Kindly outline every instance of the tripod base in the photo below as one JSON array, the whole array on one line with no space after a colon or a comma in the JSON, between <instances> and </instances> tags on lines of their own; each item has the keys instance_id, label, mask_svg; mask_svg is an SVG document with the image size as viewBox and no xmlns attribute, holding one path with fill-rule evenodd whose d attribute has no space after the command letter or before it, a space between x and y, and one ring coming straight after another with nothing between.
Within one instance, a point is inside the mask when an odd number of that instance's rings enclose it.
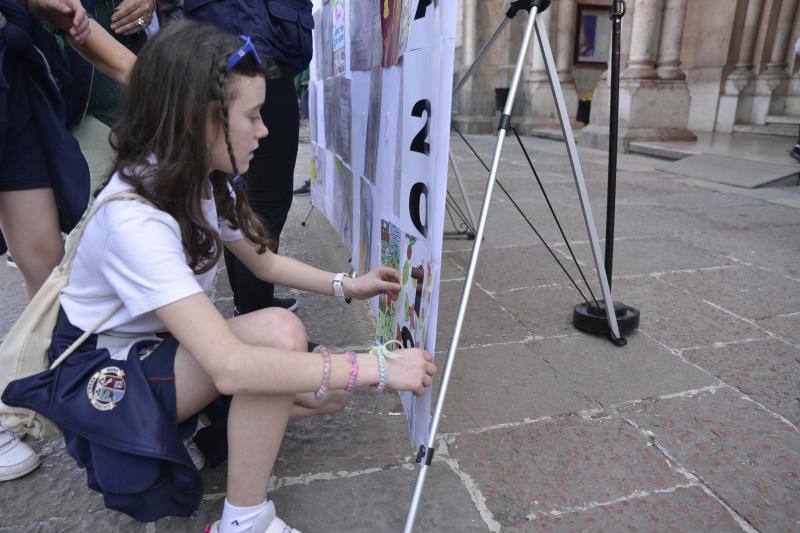
<instances>
[{"instance_id":1,"label":"tripod base","mask_svg":"<svg viewBox=\"0 0 800 533\"><path fill-rule=\"evenodd\" d=\"M623 338L615 339L610 334L605 304L601 302L598 306L593 303L580 303L574 307L572 323L578 329L590 333L609 336L616 345L623 346L627 341ZM614 307L618 326L621 334L626 334L635 331L639 326L640 314L639 310L616 301Z\"/></svg>"}]
</instances>

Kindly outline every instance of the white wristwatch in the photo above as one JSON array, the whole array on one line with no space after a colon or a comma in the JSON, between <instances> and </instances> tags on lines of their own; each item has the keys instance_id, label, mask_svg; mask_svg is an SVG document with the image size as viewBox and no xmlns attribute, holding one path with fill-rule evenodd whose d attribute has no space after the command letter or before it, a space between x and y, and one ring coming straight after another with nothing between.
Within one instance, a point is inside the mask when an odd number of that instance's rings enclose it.
<instances>
[{"instance_id":1,"label":"white wristwatch","mask_svg":"<svg viewBox=\"0 0 800 533\"><path fill-rule=\"evenodd\" d=\"M342 282L344 277L350 277L349 275L343 272L335 274L332 284L333 292L334 296L343 300L347 303L351 303L351 298L345 296Z\"/></svg>"}]
</instances>

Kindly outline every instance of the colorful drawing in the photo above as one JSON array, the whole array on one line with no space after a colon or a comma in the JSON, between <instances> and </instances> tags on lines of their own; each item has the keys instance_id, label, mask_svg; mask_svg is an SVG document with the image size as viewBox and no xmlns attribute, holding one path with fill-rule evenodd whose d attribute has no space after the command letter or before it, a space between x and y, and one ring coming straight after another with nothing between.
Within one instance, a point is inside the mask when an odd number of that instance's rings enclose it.
<instances>
[{"instance_id":1,"label":"colorful drawing","mask_svg":"<svg viewBox=\"0 0 800 533\"><path fill-rule=\"evenodd\" d=\"M401 0L380 0L382 45L382 51L381 66L388 67L396 65L399 58L399 45L402 4Z\"/></svg>"},{"instance_id":2,"label":"colorful drawing","mask_svg":"<svg viewBox=\"0 0 800 533\"><path fill-rule=\"evenodd\" d=\"M344 0L332 0L332 15L333 29L332 33L333 45L333 65L334 75L337 76L345 73L346 66L345 53L345 41L346 37L345 30L345 15Z\"/></svg>"},{"instance_id":3,"label":"colorful drawing","mask_svg":"<svg viewBox=\"0 0 800 533\"><path fill-rule=\"evenodd\" d=\"M433 277L433 265L430 259L430 251L425 240L406 233L403 254L403 264L401 272L401 290L402 294L398 301L401 305L396 309L395 318L395 338L407 348L425 346Z\"/></svg>"},{"instance_id":4,"label":"colorful drawing","mask_svg":"<svg viewBox=\"0 0 800 533\"><path fill-rule=\"evenodd\" d=\"M380 251L381 265L399 270L400 264L401 232L397 225L381 218L381 230ZM383 295L379 296L376 336L379 345L395 338L395 309L400 308L390 295Z\"/></svg>"}]
</instances>

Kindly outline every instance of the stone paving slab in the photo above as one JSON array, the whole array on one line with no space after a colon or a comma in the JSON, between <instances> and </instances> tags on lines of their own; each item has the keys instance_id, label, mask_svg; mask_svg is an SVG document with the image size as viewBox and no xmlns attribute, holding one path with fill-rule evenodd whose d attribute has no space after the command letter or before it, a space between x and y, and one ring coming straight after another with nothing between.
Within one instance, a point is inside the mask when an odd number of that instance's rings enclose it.
<instances>
[{"instance_id":1,"label":"stone paving slab","mask_svg":"<svg viewBox=\"0 0 800 533\"><path fill-rule=\"evenodd\" d=\"M544 360L557 374L559 380L571 389L591 399L599 405L605 406L642 398L649 398L681 391L699 388L717 383L716 379L678 357L645 335L637 333L627 336L628 344L625 348L618 348L602 337L575 335L538 340L533 343L533 352Z\"/></svg>"},{"instance_id":2,"label":"stone paving slab","mask_svg":"<svg viewBox=\"0 0 800 533\"><path fill-rule=\"evenodd\" d=\"M297 480L273 492L273 498L282 518L301 531L333 531L394 532L402 530L416 472L411 468L394 468L365 474L317 480ZM427 490L432 496L424 501L418 517L417 530L456 533L486 531L486 526L471 500L460 478L444 464L438 462L428 475ZM168 518L158 522L158 532L187 531L187 526L193 526L193 531L200 531L205 524L219 517L223 500L219 498L205 506L199 516L192 520Z\"/></svg>"},{"instance_id":3,"label":"stone paving slab","mask_svg":"<svg viewBox=\"0 0 800 533\"><path fill-rule=\"evenodd\" d=\"M615 242L614 253L613 273L615 277L641 275L677 271L733 266L735 262L721 253L716 253L676 237L644 237L623 239ZM588 243L573 244L573 249L578 257L584 257L591 254L591 249ZM583 270L594 279L596 275L596 271L591 263Z\"/></svg>"},{"instance_id":4,"label":"stone paving slab","mask_svg":"<svg viewBox=\"0 0 800 533\"><path fill-rule=\"evenodd\" d=\"M545 337L563 335L572 335L576 331L571 322L574 306L583 300L573 286L566 284L556 284L532 288L513 289L493 294L507 311L529 331L537 337ZM588 294L584 287L583 292L588 298Z\"/></svg>"},{"instance_id":5,"label":"stone paving slab","mask_svg":"<svg viewBox=\"0 0 800 533\"><path fill-rule=\"evenodd\" d=\"M593 417L567 416L474 434L460 434L452 438L447 448L458 465L479 487L495 520L506 527L515 526L555 511L563 512L595 502L607 502L638 491L663 490L686 482L686 478L670 466L661 453L647 442L641 433L616 417L601 412Z\"/></svg>"},{"instance_id":6,"label":"stone paving slab","mask_svg":"<svg viewBox=\"0 0 800 533\"><path fill-rule=\"evenodd\" d=\"M547 531L625 531L634 532L643 531L696 532L727 532L740 530L739 525L721 503L697 486L679 487L662 492L646 493L634 493L630 498L619 502L588 504L588 508L551 516L538 516L534 519L506 529L510 531L530 532Z\"/></svg>"},{"instance_id":7,"label":"stone paving slab","mask_svg":"<svg viewBox=\"0 0 800 533\"><path fill-rule=\"evenodd\" d=\"M501 249L482 249L477 266L475 280L480 287L491 293L513 289L537 287L557 283L569 282L551 255L544 246L515 246ZM465 272L468 267L470 256L469 252L456 252L446 254L454 262ZM573 263L562 255L558 257L573 276L578 276Z\"/></svg>"},{"instance_id":8,"label":"stone paving slab","mask_svg":"<svg viewBox=\"0 0 800 533\"><path fill-rule=\"evenodd\" d=\"M461 333L460 346L479 345L511 341L522 341L531 334L521 325L494 299L478 287L473 287L470 294L470 299ZM440 283L440 309L437 340L437 346L439 350L444 350L452 336L457 311L464 283L461 279Z\"/></svg>"},{"instance_id":9,"label":"stone paving slab","mask_svg":"<svg viewBox=\"0 0 800 533\"><path fill-rule=\"evenodd\" d=\"M761 268L742 265L732 268L665 275L660 278L670 285L707 300L737 315L750 319L761 319L777 315L800 312L800 280L794 280Z\"/></svg>"},{"instance_id":10,"label":"stone paving slab","mask_svg":"<svg viewBox=\"0 0 800 533\"><path fill-rule=\"evenodd\" d=\"M784 416L796 425L800 426L800 350L791 346L780 340L766 339L757 341L686 350L682 354L686 359L702 367L730 385L735 387L772 411Z\"/></svg>"},{"instance_id":11,"label":"stone paving slab","mask_svg":"<svg viewBox=\"0 0 800 533\"><path fill-rule=\"evenodd\" d=\"M800 525L800 436L798 428L766 414L762 408L730 388L723 388L715 392L701 392L695 395L683 395L668 399L648 400L619 410L644 430L652 433L655 440L680 464L689 470L758 531L796 531Z\"/></svg>"},{"instance_id":12,"label":"stone paving slab","mask_svg":"<svg viewBox=\"0 0 800 533\"><path fill-rule=\"evenodd\" d=\"M656 340L673 349L683 349L698 346L710 345L716 342L727 342L763 338L764 331L709 305L704 303L700 297L688 294L658 278L650 277L626 278L615 281L613 286L615 298L641 310L640 329Z\"/></svg>"},{"instance_id":13,"label":"stone paving slab","mask_svg":"<svg viewBox=\"0 0 800 533\"><path fill-rule=\"evenodd\" d=\"M757 321L755 322L761 327L800 348L800 313L795 313L790 315L780 315Z\"/></svg>"},{"instance_id":14,"label":"stone paving slab","mask_svg":"<svg viewBox=\"0 0 800 533\"><path fill-rule=\"evenodd\" d=\"M453 374L441 426L442 432L462 432L491 426L597 407L592 400L574 390L567 381L546 362L532 345L524 343L505 344L458 350Z\"/></svg>"}]
</instances>

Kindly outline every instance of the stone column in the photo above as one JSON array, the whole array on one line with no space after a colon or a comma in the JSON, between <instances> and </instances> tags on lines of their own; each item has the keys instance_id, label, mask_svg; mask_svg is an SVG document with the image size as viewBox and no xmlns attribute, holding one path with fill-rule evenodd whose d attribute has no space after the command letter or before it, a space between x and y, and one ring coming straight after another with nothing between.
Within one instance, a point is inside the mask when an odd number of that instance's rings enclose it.
<instances>
[{"instance_id":1,"label":"stone column","mask_svg":"<svg viewBox=\"0 0 800 533\"><path fill-rule=\"evenodd\" d=\"M463 69L467 69L472 63L475 58L476 52L476 4L477 0L464 0L463 21L464 21L463 32L462 58L462 63Z\"/></svg>"},{"instance_id":2,"label":"stone column","mask_svg":"<svg viewBox=\"0 0 800 533\"><path fill-rule=\"evenodd\" d=\"M529 67L525 73L524 99L525 105L521 114L515 121L521 131L527 134L540 127L549 127L557 125L557 117L548 79L544 58L536 35L534 35L531 41L529 53ZM552 40L557 34L554 24L556 17L552 14L557 10L558 2L554 2L545 12L537 16L539 21L546 29L548 38Z\"/></svg>"},{"instance_id":3,"label":"stone column","mask_svg":"<svg viewBox=\"0 0 800 533\"><path fill-rule=\"evenodd\" d=\"M578 97L572 72L576 26L577 0L560 0L551 4L551 10L554 4L558 4L558 10L556 16L556 35L551 37L551 48L555 49L555 61L559 79L564 96L567 111L570 117L574 117L577 112Z\"/></svg>"},{"instance_id":4,"label":"stone column","mask_svg":"<svg viewBox=\"0 0 800 533\"><path fill-rule=\"evenodd\" d=\"M682 36L687 2L683 0L667 0L667 12L664 17L662 33L662 12L665 4L664 0L636 0L633 18L628 67L621 73L619 105L619 138L621 150L628 151L631 141L693 141L697 138L688 128L690 97L685 77L678 69ZM581 132L581 144L595 148L608 149L610 87L606 82L597 87L594 94L590 124ZM658 60L664 77L659 77L656 67L656 56Z\"/></svg>"},{"instance_id":5,"label":"stone column","mask_svg":"<svg viewBox=\"0 0 800 533\"><path fill-rule=\"evenodd\" d=\"M786 53L798 3L798 0L782 0L773 32L772 46L766 68L758 77L755 84L753 102L748 122L755 124L766 124L769 116L785 114L786 98L788 87L789 74L786 70Z\"/></svg>"},{"instance_id":6,"label":"stone column","mask_svg":"<svg viewBox=\"0 0 800 533\"><path fill-rule=\"evenodd\" d=\"M790 33L794 24L795 15L797 10L798 0L783 0L778 19L776 31L769 61L767 64L767 73L773 72L785 74L787 49L789 42Z\"/></svg>"},{"instance_id":7,"label":"stone column","mask_svg":"<svg viewBox=\"0 0 800 533\"><path fill-rule=\"evenodd\" d=\"M551 43L551 47L555 50L555 60L559 77L562 83L574 81L571 71L573 60L574 45L577 4L577 0L562 0L557 2L558 6L557 19L557 29L555 38L555 42Z\"/></svg>"},{"instance_id":8,"label":"stone column","mask_svg":"<svg viewBox=\"0 0 800 533\"><path fill-rule=\"evenodd\" d=\"M731 133L735 124L739 122L748 122L751 113L755 87L754 58L761 17L764 6L764 0L748 0L744 22L741 32L741 39L734 69L725 80L718 110L715 131L722 133Z\"/></svg>"},{"instance_id":9,"label":"stone column","mask_svg":"<svg viewBox=\"0 0 800 533\"><path fill-rule=\"evenodd\" d=\"M628 68L621 74L621 78L632 79L653 79L658 77L655 69L656 49L655 45L659 26L659 17L663 9L664 0L636 0L634 12L630 54Z\"/></svg>"},{"instance_id":10,"label":"stone column","mask_svg":"<svg viewBox=\"0 0 800 533\"><path fill-rule=\"evenodd\" d=\"M683 31L687 5L687 0L666 0L661 32L661 36L656 70L659 78L664 79L685 79L687 75L679 68Z\"/></svg>"},{"instance_id":11,"label":"stone column","mask_svg":"<svg viewBox=\"0 0 800 533\"><path fill-rule=\"evenodd\" d=\"M734 66L734 70L730 75L728 79L734 80L741 79L751 79L754 77L753 70L753 60L760 17L762 12L763 0L749 0L747 8L737 62Z\"/></svg>"}]
</instances>

